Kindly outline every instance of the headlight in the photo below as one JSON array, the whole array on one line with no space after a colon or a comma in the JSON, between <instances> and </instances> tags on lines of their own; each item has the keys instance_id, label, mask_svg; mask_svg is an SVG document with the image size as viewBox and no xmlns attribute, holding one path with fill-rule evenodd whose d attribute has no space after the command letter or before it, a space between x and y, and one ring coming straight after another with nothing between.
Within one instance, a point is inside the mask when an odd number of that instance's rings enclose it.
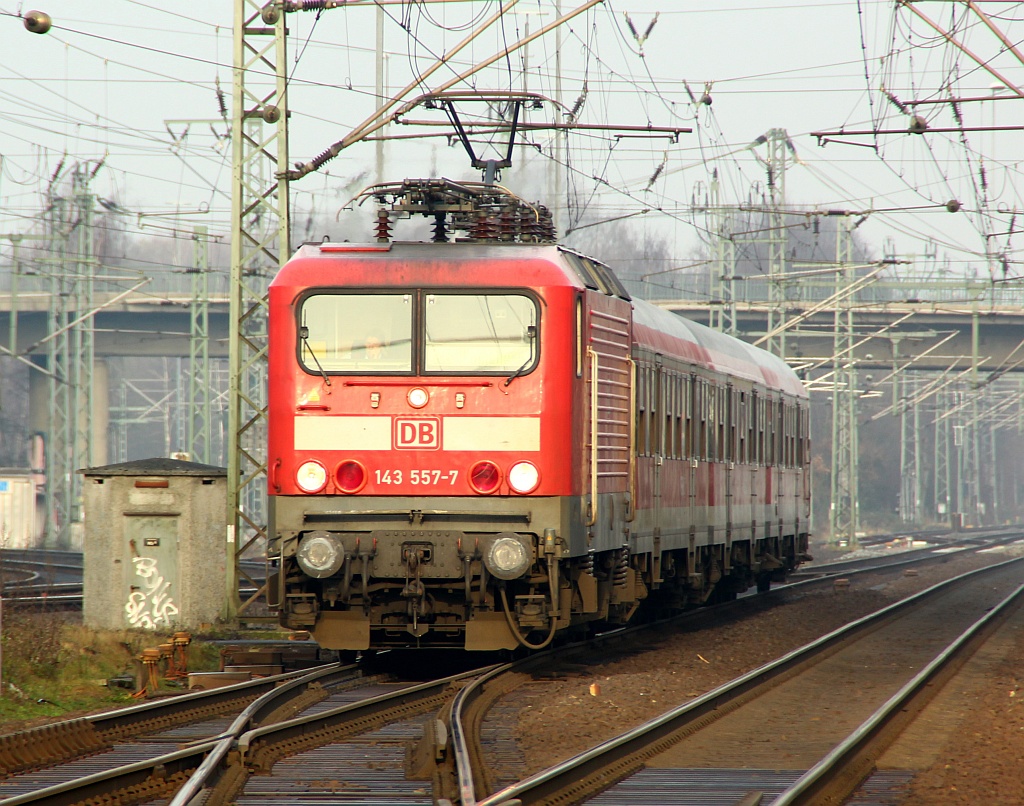
<instances>
[{"instance_id":1,"label":"headlight","mask_svg":"<svg viewBox=\"0 0 1024 806\"><path fill-rule=\"evenodd\" d=\"M496 537L485 554L484 561L487 568L491 575L499 579L510 580L522 576L529 568L532 561L531 553L528 548L518 536L509 535Z\"/></svg>"},{"instance_id":2,"label":"headlight","mask_svg":"<svg viewBox=\"0 0 1024 806\"><path fill-rule=\"evenodd\" d=\"M410 406L418 409L424 407L429 400L429 395L426 390L420 387L413 387L407 394L407 400Z\"/></svg>"},{"instance_id":3,"label":"headlight","mask_svg":"<svg viewBox=\"0 0 1024 806\"><path fill-rule=\"evenodd\" d=\"M303 571L311 577L320 578L330 577L339 571L344 561L344 549L339 537L328 532L320 531L315 531L307 534L301 539L296 556L298 562Z\"/></svg>"},{"instance_id":4,"label":"headlight","mask_svg":"<svg viewBox=\"0 0 1024 806\"><path fill-rule=\"evenodd\" d=\"M539 483L539 473L537 469L531 462L525 461L515 463L509 470L508 475L508 481L511 488L516 492L522 494L527 494L533 492L537 487Z\"/></svg>"},{"instance_id":5,"label":"headlight","mask_svg":"<svg viewBox=\"0 0 1024 806\"><path fill-rule=\"evenodd\" d=\"M302 463L296 473L296 483L301 490L307 493L316 493L322 490L326 486L327 476L327 472L324 466L320 462L313 460Z\"/></svg>"}]
</instances>

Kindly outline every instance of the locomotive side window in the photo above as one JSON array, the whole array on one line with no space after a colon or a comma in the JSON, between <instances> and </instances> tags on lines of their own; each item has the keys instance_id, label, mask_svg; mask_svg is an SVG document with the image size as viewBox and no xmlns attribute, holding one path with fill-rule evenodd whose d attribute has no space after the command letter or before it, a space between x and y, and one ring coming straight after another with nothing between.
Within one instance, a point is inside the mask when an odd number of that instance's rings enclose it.
<instances>
[{"instance_id":1,"label":"locomotive side window","mask_svg":"<svg viewBox=\"0 0 1024 806\"><path fill-rule=\"evenodd\" d=\"M301 327L300 360L305 370L315 375L321 372L410 372L412 368L412 294L314 294L303 301L300 316Z\"/></svg>"},{"instance_id":2,"label":"locomotive side window","mask_svg":"<svg viewBox=\"0 0 1024 806\"><path fill-rule=\"evenodd\" d=\"M584 342L583 309L582 298L577 297L576 302L575 310L576 342L576 365L575 369L577 378L583 377L583 364L586 351Z\"/></svg>"},{"instance_id":3,"label":"locomotive side window","mask_svg":"<svg viewBox=\"0 0 1024 806\"><path fill-rule=\"evenodd\" d=\"M538 356L537 305L530 297L511 294L451 294L429 293L424 296L424 371L436 373L525 373L536 363Z\"/></svg>"}]
</instances>

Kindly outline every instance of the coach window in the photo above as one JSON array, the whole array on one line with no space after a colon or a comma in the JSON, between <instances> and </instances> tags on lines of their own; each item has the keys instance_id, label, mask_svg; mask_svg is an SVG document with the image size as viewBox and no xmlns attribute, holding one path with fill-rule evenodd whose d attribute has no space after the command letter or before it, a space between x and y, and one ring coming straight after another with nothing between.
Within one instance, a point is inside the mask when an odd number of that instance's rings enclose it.
<instances>
[{"instance_id":1,"label":"coach window","mask_svg":"<svg viewBox=\"0 0 1024 806\"><path fill-rule=\"evenodd\" d=\"M789 407L784 400L780 400L779 413L780 411L780 465L784 467L789 467L789 457L788 453L789 443L788 425L789 413Z\"/></svg>"},{"instance_id":2,"label":"coach window","mask_svg":"<svg viewBox=\"0 0 1024 806\"><path fill-rule=\"evenodd\" d=\"M758 399L755 392L751 392L748 396L748 416L747 425L748 461L752 464L760 464L760 454L757 439L758 403Z\"/></svg>"},{"instance_id":3,"label":"coach window","mask_svg":"<svg viewBox=\"0 0 1024 806\"><path fill-rule=\"evenodd\" d=\"M637 422L636 427L636 453L642 456L647 455L647 396L648 376L647 367L639 366L636 373L637 381L635 394L637 402L636 413Z\"/></svg>"},{"instance_id":4,"label":"coach window","mask_svg":"<svg viewBox=\"0 0 1024 806\"><path fill-rule=\"evenodd\" d=\"M784 410L784 437L785 441L784 446L784 465L791 468L794 464L793 445L793 406L787 405Z\"/></svg>"},{"instance_id":5,"label":"coach window","mask_svg":"<svg viewBox=\"0 0 1024 806\"><path fill-rule=\"evenodd\" d=\"M795 423L794 465L798 467L802 464L803 448L803 434L802 421L803 413L798 404L794 409Z\"/></svg>"},{"instance_id":6,"label":"coach window","mask_svg":"<svg viewBox=\"0 0 1024 806\"><path fill-rule=\"evenodd\" d=\"M795 403L790 410L790 464L793 468L797 466L798 430L798 410Z\"/></svg>"},{"instance_id":7,"label":"coach window","mask_svg":"<svg viewBox=\"0 0 1024 806\"><path fill-rule=\"evenodd\" d=\"M749 461L747 451L749 446L747 400L746 393L733 390L734 408L736 415L734 428L737 442L737 448L734 461L745 464Z\"/></svg>"},{"instance_id":8,"label":"coach window","mask_svg":"<svg viewBox=\"0 0 1024 806\"><path fill-rule=\"evenodd\" d=\"M311 374L326 372L384 372L407 373L412 371L412 294L314 294L303 300L300 311L299 354L302 367Z\"/></svg>"},{"instance_id":9,"label":"coach window","mask_svg":"<svg viewBox=\"0 0 1024 806\"><path fill-rule=\"evenodd\" d=\"M694 442L692 452L693 457L702 460L707 459L707 432L706 423L707 417L705 399L705 381L700 378L694 378L693 385L693 394Z\"/></svg>"},{"instance_id":10,"label":"coach window","mask_svg":"<svg viewBox=\"0 0 1024 806\"><path fill-rule=\"evenodd\" d=\"M737 431L736 426L737 420L736 397L731 386L722 387L722 408L725 418L721 431L723 435L724 442L723 461L731 462L736 461L737 453Z\"/></svg>"},{"instance_id":11,"label":"coach window","mask_svg":"<svg viewBox=\"0 0 1024 806\"><path fill-rule=\"evenodd\" d=\"M670 449L670 424L666 417L670 398L669 387L670 377L663 368L658 368L658 399L659 421L658 453L663 456L668 456Z\"/></svg>"},{"instance_id":12,"label":"coach window","mask_svg":"<svg viewBox=\"0 0 1024 806\"><path fill-rule=\"evenodd\" d=\"M717 442L716 458L720 461L727 461L730 457L731 452L727 442L728 432L727 428L729 417L729 399L726 387L715 387L715 392L717 400L716 407L716 424Z\"/></svg>"},{"instance_id":13,"label":"coach window","mask_svg":"<svg viewBox=\"0 0 1024 806\"><path fill-rule=\"evenodd\" d=\"M650 439L649 451L651 455L661 455L661 429L659 419L660 404L659 399L661 383L660 381L661 371L657 366L649 369L650 375L649 399L650 411L649 439Z\"/></svg>"},{"instance_id":14,"label":"coach window","mask_svg":"<svg viewBox=\"0 0 1024 806\"><path fill-rule=\"evenodd\" d=\"M718 408L717 387L709 382L704 384L704 401L706 406L705 413L707 437L707 446L705 458L710 461L716 461L718 457L717 423L720 415Z\"/></svg>"},{"instance_id":15,"label":"coach window","mask_svg":"<svg viewBox=\"0 0 1024 806\"><path fill-rule=\"evenodd\" d=\"M682 434L682 404L683 378L679 375L674 375L672 380L674 400L673 413L673 443L671 453L674 458L682 458L682 445L683 441Z\"/></svg>"},{"instance_id":16,"label":"coach window","mask_svg":"<svg viewBox=\"0 0 1024 806\"><path fill-rule=\"evenodd\" d=\"M755 456L754 460L756 464L761 465L767 464L765 452L765 423L766 401L762 396L757 396L755 407L756 414L755 437Z\"/></svg>"},{"instance_id":17,"label":"coach window","mask_svg":"<svg viewBox=\"0 0 1024 806\"><path fill-rule=\"evenodd\" d=\"M784 467L785 463L784 458L784 440L783 436L784 430L784 400L780 397L776 402L775 409L774 432L774 444L775 464L780 467Z\"/></svg>"},{"instance_id":18,"label":"coach window","mask_svg":"<svg viewBox=\"0 0 1024 806\"><path fill-rule=\"evenodd\" d=\"M429 293L424 295L424 371L430 373L447 373L526 374L537 364L539 349L537 305L530 297L513 294L449 294Z\"/></svg>"},{"instance_id":19,"label":"coach window","mask_svg":"<svg viewBox=\"0 0 1024 806\"><path fill-rule=\"evenodd\" d=\"M689 458L693 456L693 446L694 442L693 429L693 375L687 375L682 377L682 392L681 403L683 410L682 442L680 453L681 458Z\"/></svg>"}]
</instances>

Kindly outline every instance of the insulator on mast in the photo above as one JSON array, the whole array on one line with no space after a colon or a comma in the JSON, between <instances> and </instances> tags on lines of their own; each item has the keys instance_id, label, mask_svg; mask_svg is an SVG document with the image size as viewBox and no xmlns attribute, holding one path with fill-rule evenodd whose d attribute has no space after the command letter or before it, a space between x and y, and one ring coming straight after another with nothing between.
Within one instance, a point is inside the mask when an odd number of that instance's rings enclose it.
<instances>
[{"instance_id":1,"label":"insulator on mast","mask_svg":"<svg viewBox=\"0 0 1024 806\"><path fill-rule=\"evenodd\" d=\"M432 240L437 243L444 243L448 242L448 231L445 218L445 213L439 212L434 215L433 235Z\"/></svg>"},{"instance_id":2,"label":"insulator on mast","mask_svg":"<svg viewBox=\"0 0 1024 806\"><path fill-rule=\"evenodd\" d=\"M392 226L390 220L388 208L382 207L378 209L376 227L376 238L377 242L384 243L390 242Z\"/></svg>"},{"instance_id":3,"label":"insulator on mast","mask_svg":"<svg viewBox=\"0 0 1024 806\"><path fill-rule=\"evenodd\" d=\"M215 81L215 90L219 111L222 117L226 119L228 115L228 112L224 93L220 85L219 77L217 77Z\"/></svg>"},{"instance_id":4,"label":"insulator on mast","mask_svg":"<svg viewBox=\"0 0 1024 806\"><path fill-rule=\"evenodd\" d=\"M473 224L470 236L473 240L483 241L495 239L497 233L490 216L486 211L479 211Z\"/></svg>"},{"instance_id":5,"label":"insulator on mast","mask_svg":"<svg viewBox=\"0 0 1024 806\"><path fill-rule=\"evenodd\" d=\"M516 221L517 217L515 211L506 205L502 209L498 217L498 239L502 241L514 241L516 234Z\"/></svg>"}]
</instances>

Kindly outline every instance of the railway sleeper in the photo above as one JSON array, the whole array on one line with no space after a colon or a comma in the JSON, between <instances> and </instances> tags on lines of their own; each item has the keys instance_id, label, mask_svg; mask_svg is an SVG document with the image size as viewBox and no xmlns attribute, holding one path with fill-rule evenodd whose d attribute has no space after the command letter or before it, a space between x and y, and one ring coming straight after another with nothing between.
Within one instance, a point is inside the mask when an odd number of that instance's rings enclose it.
<instances>
[{"instance_id":1,"label":"railway sleeper","mask_svg":"<svg viewBox=\"0 0 1024 806\"><path fill-rule=\"evenodd\" d=\"M109 750L113 744L98 732L90 721L83 719L76 719L50 725L42 725L14 735L0 736L0 777L43 767L65 759L76 758Z\"/></svg>"}]
</instances>

